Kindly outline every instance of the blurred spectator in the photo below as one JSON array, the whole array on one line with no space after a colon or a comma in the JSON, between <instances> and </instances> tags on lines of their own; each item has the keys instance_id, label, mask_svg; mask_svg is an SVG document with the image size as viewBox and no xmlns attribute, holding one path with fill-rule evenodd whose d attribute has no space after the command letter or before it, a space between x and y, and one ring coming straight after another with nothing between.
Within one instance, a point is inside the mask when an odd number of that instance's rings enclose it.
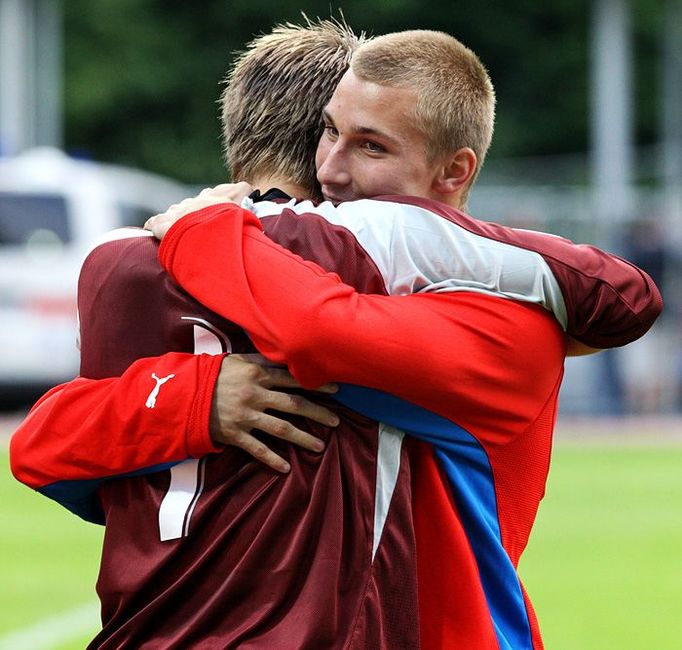
<instances>
[{"instance_id":1,"label":"blurred spectator","mask_svg":"<svg viewBox=\"0 0 682 650\"><path fill-rule=\"evenodd\" d=\"M666 268L668 261L668 253L663 234L660 220L650 217L641 217L632 222L627 232L626 248L627 252L626 256L630 261L644 270L650 275L661 291L665 299L665 292Z\"/></svg>"},{"instance_id":2,"label":"blurred spectator","mask_svg":"<svg viewBox=\"0 0 682 650\"><path fill-rule=\"evenodd\" d=\"M666 304L662 316L644 337L618 351L626 411L636 414L659 413L670 412L678 406L679 386L679 347L676 334L675 301L671 295L672 286L670 279L675 255L668 245L661 220L646 215L633 221L627 231L624 246L626 259L648 272L660 289Z\"/></svg>"}]
</instances>

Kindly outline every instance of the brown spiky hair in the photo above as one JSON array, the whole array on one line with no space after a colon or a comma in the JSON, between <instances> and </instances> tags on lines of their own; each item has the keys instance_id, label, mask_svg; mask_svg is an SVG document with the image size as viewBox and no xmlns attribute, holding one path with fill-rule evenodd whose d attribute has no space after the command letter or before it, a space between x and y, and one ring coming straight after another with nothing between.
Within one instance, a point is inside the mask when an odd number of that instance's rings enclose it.
<instances>
[{"instance_id":1,"label":"brown spiky hair","mask_svg":"<svg viewBox=\"0 0 682 650\"><path fill-rule=\"evenodd\" d=\"M304 16L307 24L300 26L289 23L276 26L271 33L255 38L237 58L227 76L221 100L224 148L227 165L233 180L247 180L265 176L281 177L310 189L311 196L319 197L320 191L316 178L315 153L322 130L321 113L349 65L352 53L364 39L364 34L356 36L344 20L310 20Z\"/></svg>"},{"instance_id":2,"label":"brown spiky hair","mask_svg":"<svg viewBox=\"0 0 682 650\"><path fill-rule=\"evenodd\" d=\"M427 153L432 160L438 156L465 147L471 148L477 156L477 169L462 199L465 205L468 192L480 170L490 145L493 133L495 110L495 95L492 82L485 68L475 53L449 34L426 30L411 30L379 36L364 44L354 53L351 66L354 73L360 79L383 85L417 90L413 121L426 137Z\"/></svg>"}]
</instances>

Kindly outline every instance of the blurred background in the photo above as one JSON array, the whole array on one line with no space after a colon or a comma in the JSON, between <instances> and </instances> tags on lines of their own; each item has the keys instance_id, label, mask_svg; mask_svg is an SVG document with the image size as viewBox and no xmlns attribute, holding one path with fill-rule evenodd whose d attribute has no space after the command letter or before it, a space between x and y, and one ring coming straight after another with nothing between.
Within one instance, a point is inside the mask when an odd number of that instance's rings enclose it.
<instances>
[{"instance_id":1,"label":"blurred background","mask_svg":"<svg viewBox=\"0 0 682 650\"><path fill-rule=\"evenodd\" d=\"M663 637L640 637L644 628L666 635L660 623L672 603L682 604L681 519L676 505L682 495L679 415L682 401L682 0L521 0L514 2L387 0L363 1L261 0L0 0L0 408L0 438L5 440L29 403L46 388L77 374L74 297L78 267L90 242L100 233L120 225L138 224L199 187L224 182L217 100L230 59L249 39L280 22L343 14L354 30L375 34L415 27L448 31L476 51L491 73L498 99L496 129L489 157L470 198L470 213L482 219L552 232L623 255L649 272L662 290L666 310L649 334L628 347L566 362L553 480L528 555L526 571L542 623L547 618L548 648L675 647ZM9 565L0 575L16 575L14 602L41 603L39 612L10 614L15 623L0 621L0 648L83 647L68 640L62 646L46 612L60 611L59 594L78 607L81 593L92 595L96 559L84 570L72 553L79 543L97 546L100 533L37 499L26 506L22 488L6 482L18 511L3 508L7 528L25 531L16 539L0 539L0 554ZM62 532L61 573L51 581L27 581L15 558L45 557L44 520ZM585 593L585 573L619 596ZM597 551L577 557L571 565L571 549L587 545ZM92 626L92 616L75 608L72 618ZM14 627L35 632L39 637L12 636ZM603 637L596 636L595 617L606 622ZM599 505L598 513L579 509L587 502ZM574 612L570 618L553 618L558 610ZM585 467L592 478L599 476L604 483L587 483ZM37 508L35 518L26 523L27 508Z\"/></svg>"},{"instance_id":2,"label":"blurred background","mask_svg":"<svg viewBox=\"0 0 682 650\"><path fill-rule=\"evenodd\" d=\"M667 309L651 333L637 344L588 359L569 360L562 402L564 415L666 414L679 412L682 403L679 317L682 213L682 0L560 0L556 2L484 3L472 0L424 5L417 0L349 1L337 5L311 1L207 1L192 3L170 0L0 0L0 162L0 308L2 316L0 383L6 401L37 381L49 384L75 374L77 359L72 342L74 277L82 254L97 233L122 224L136 224L193 188L224 182L217 100L231 57L255 34L268 30L276 22L342 13L355 30L371 34L416 27L443 30L453 34L478 53L490 71L498 96L497 126L489 158L471 196L470 211L479 218L548 231L622 254L649 271L662 289ZM49 350L52 363L41 363Z\"/></svg>"}]
</instances>

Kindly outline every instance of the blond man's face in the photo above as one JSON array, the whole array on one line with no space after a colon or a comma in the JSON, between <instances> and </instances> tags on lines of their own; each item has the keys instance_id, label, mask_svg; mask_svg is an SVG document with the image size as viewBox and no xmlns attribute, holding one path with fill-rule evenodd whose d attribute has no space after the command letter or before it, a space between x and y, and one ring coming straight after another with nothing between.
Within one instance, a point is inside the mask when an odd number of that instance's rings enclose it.
<instances>
[{"instance_id":1,"label":"blond man's face","mask_svg":"<svg viewBox=\"0 0 682 650\"><path fill-rule=\"evenodd\" d=\"M413 116L417 95L412 90L378 85L358 78L350 69L343 77L323 114L325 130L319 143L316 156L317 176L326 199L339 202L384 195L408 195L429 198L439 198L432 188L440 170L439 161L428 161L425 136L415 126Z\"/></svg>"}]
</instances>

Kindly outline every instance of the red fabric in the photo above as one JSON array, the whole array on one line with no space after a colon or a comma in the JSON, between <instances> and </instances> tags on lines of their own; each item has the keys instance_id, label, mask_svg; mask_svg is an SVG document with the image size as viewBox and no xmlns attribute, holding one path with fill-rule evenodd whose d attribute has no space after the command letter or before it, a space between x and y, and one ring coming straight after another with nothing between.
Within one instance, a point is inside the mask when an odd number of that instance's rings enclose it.
<instances>
[{"instance_id":1,"label":"red fabric","mask_svg":"<svg viewBox=\"0 0 682 650\"><path fill-rule=\"evenodd\" d=\"M246 327L259 350L273 359L287 364L303 385L314 386L332 380L379 388L442 415L467 430L485 448L493 474L502 542L515 567L526 544L544 489L565 346L564 338L555 321L541 309L477 293L425 294L391 298L360 294L314 264L291 255L263 235L255 218L233 206L220 206L192 214L171 228L160 249L161 261L178 282L211 309ZM432 458L422 451L413 481L422 647L497 647L494 633L468 540L447 489ZM542 647L534 617L528 613L536 649ZM215 261L209 269L199 261L204 257ZM288 300L292 286L297 300Z\"/></svg>"},{"instance_id":2,"label":"red fabric","mask_svg":"<svg viewBox=\"0 0 682 650\"><path fill-rule=\"evenodd\" d=\"M259 347L273 358L288 362L301 380L311 387L332 380L363 384L389 391L452 419L469 430L484 445L494 472L504 545L515 565L526 544L546 477L563 348L562 337L555 323L541 310L476 294L418 295L389 300L380 296L361 296L316 265L294 259L262 235L257 220L232 206L220 206L192 215L172 229L162 249L163 260L186 288L215 311L248 327ZM483 647L492 639L482 594L476 590L475 564L451 498L431 457L420 459L416 516L420 589L424 598L419 607L424 621L422 642L424 647L471 646L471 639L480 639ZM465 575L472 575L461 592L444 590ZM537 648L540 643L532 610L528 607ZM292 307L284 298L293 291L297 298ZM359 265L367 264L360 251L356 251ZM317 247L312 239L308 248Z\"/></svg>"},{"instance_id":3,"label":"red fabric","mask_svg":"<svg viewBox=\"0 0 682 650\"><path fill-rule=\"evenodd\" d=\"M564 349L563 336L553 319L542 309L480 294L462 292L391 297L357 294L354 289L313 263L293 255L264 236L254 215L230 204L201 210L175 223L158 249L162 264L179 283L210 309L245 327L258 349L274 361L285 363L304 386L315 387L332 380L379 388L449 418L456 411L458 424L487 436L490 444L499 444L526 428L536 418L558 380ZM200 261L207 258L213 260L210 269ZM528 387L522 392L509 390L514 386Z\"/></svg>"},{"instance_id":4,"label":"red fabric","mask_svg":"<svg viewBox=\"0 0 682 650\"><path fill-rule=\"evenodd\" d=\"M385 199L427 208L471 232L491 240L502 242L540 253L559 283L566 306L568 320L567 331L573 338L593 348L608 348L627 344L643 336L661 313L663 306L661 294L651 277L644 271L627 261L591 245L582 244L578 245L564 238L537 231L518 229L476 219L442 204L415 197L390 196Z\"/></svg>"},{"instance_id":5,"label":"red fabric","mask_svg":"<svg viewBox=\"0 0 682 650\"><path fill-rule=\"evenodd\" d=\"M161 358L142 359L134 363L122 376L98 380L81 378L54 388L39 400L11 438L11 468L17 478L35 489L58 480L74 480L115 475L167 462L202 456L217 450L208 436L211 397L223 357L218 356L171 353ZM164 385L165 399L158 401L154 409L143 408L153 386L152 371L162 376L174 373L176 378ZM174 436L169 436L168 431L179 432ZM141 444L140 430L145 433ZM103 454L103 440L107 442ZM101 435L92 436L94 430Z\"/></svg>"},{"instance_id":6,"label":"red fabric","mask_svg":"<svg viewBox=\"0 0 682 650\"><path fill-rule=\"evenodd\" d=\"M419 594L419 614L421 634L421 645L424 650L435 650L441 648L466 648L470 650L489 650L499 648L485 596L480 583L477 564L461 522L453 513L456 508L441 476L430 445L415 440L413 457L413 501L417 506L415 510L415 528L417 532L417 558ZM466 596L460 586L466 584Z\"/></svg>"},{"instance_id":7,"label":"red fabric","mask_svg":"<svg viewBox=\"0 0 682 650\"><path fill-rule=\"evenodd\" d=\"M160 543L158 521L160 505L169 488L169 471L107 482L100 491L107 521L97 591L102 603L103 628L91 648L306 648L413 650L418 647L415 558L408 472L400 476L375 562L371 556L373 532L377 443L376 424L336 405L342 423L335 429L318 425L308 427L312 434L326 440L325 454L317 454L274 441L271 445L291 463L291 472L282 476L233 446L201 459L203 488L190 517L187 536Z\"/></svg>"},{"instance_id":8,"label":"red fabric","mask_svg":"<svg viewBox=\"0 0 682 650\"><path fill-rule=\"evenodd\" d=\"M103 628L92 647L206 647L385 648L417 648L418 619L399 614L417 610L415 557L408 462L403 453L395 470L398 474L374 564L372 560L375 514L375 482L380 462L378 424L344 408L324 396L306 395L334 409L341 421L333 428L289 418L326 442L325 452L317 455L269 436L266 443L291 463L291 472L281 476L234 446L166 471L105 482L99 492L107 523L97 590L102 603ZM113 372L147 352L150 344L161 350L176 345L195 352L222 341L227 349L240 354L254 349L239 327L207 309L172 283L159 265L154 240L135 238L98 247L87 260L79 286L83 367L93 376ZM174 496L195 494L191 508L166 510L160 505L171 490ZM172 380L163 385L156 406L173 401ZM178 493L168 478L179 473L185 478ZM175 537L162 536L170 521ZM150 445L141 429L138 444ZM177 425L166 433L171 438L177 436ZM138 402L128 407L146 409ZM397 564L404 572L390 570Z\"/></svg>"},{"instance_id":9,"label":"red fabric","mask_svg":"<svg viewBox=\"0 0 682 650\"><path fill-rule=\"evenodd\" d=\"M341 422L333 429L292 417L292 421L327 442L324 454L315 454L270 438L267 443L292 463L291 473L281 476L234 447L164 471L104 482L99 492L106 523L98 591L102 602L103 628L91 647L219 647L382 648L417 648L419 641L414 540L408 458L401 452L397 479L375 558L371 555L375 538L375 482L380 462L378 424L348 410L326 397L307 395L338 412ZM79 287L83 368L93 377L116 372L147 352L177 346L187 351L205 348L207 341L196 333L199 320L208 328L198 328L234 352L254 351L241 329L214 314L172 283L159 264L153 239L133 238L101 245L94 250L84 266ZM164 384L153 409L144 405L154 384L150 370L160 377L180 372L165 356L139 362L148 370L138 375L144 390L135 392L125 380L114 385L129 392L122 406L142 418L175 403L176 377ZM167 516L162 517L161 502L172 488L168 477L178 470L193 472L195 501L190 509L173 514L172 522L182 521L182 537L160 540ZM84 466L96 475L117 464L118 449L87 421L80 423L78 436L92 436ZM135 453L150 456L153 447L162 448L164 439L147 435L143 421L138 421ZM377 285L371 266L358 258L355 266L360 287ZM175 445L185 423L167 420L166 445ZM204 393L193 398L209 405ZM374 278L359 277L368 269ZM191 404L191 390L182 398ZM48 450L48 455L59 455L62 450Z\"/></svg>"}]
</instances>

